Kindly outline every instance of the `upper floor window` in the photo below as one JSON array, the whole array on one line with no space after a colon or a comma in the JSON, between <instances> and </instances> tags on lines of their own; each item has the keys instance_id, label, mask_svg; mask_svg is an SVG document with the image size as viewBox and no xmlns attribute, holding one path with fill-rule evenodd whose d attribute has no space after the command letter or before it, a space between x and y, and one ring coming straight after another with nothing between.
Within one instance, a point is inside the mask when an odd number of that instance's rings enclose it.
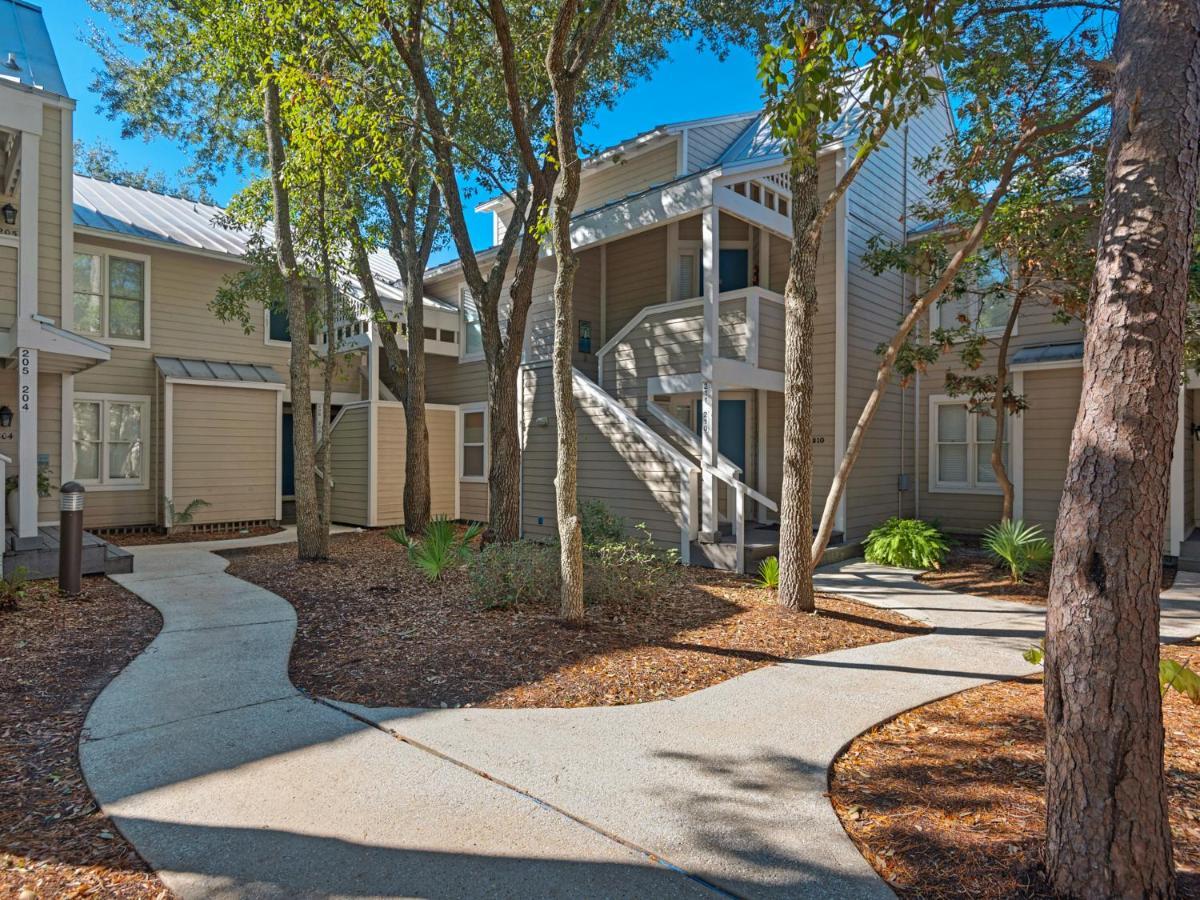
<instances>
[{"instance_id":1,"label":"upper floor window","mask_svg":"<svg viewBox=\"0 0 1200 900\"><path fill-rule=\"evenodd\" d=\"M997 334L1003 332L1012 309L1013 297L1008 287L1010 278L1006 265L999 259L994 259L983 266L976 272L971 286L958 295L949 298L933 308L933 327L951 330L967 325L985 334Z\"/></svg>"},{"instance_id":2,"label":"upper floor window","mask_svg":"<svg viewBox=\"0 0 1200 900\"><path fill-rule=\"evenodd\" d=\"M110 342L143 344L148 340L149 257L82 248L74 254L73 299L73 330Z\"/></svg>"},{"instance_id":3,"label":"upper floor window","mask_svg":"<svg viewBox=\"0 0 1200 900\"><path fill-rule=\"evenodd\" d=\"M480 403L462 407L460 413L460 477L466 480L486 481L487 473L487 416L486 407Z\"/></svg>"},{"instance_id":4,"label":"upper floor window","mask_svg":"<svg viewBox=\"0 0 1200 900\"><path fill-rule=\"evenodd\" d=\"M148 429L148 397L112 395L77 395L73 405L74 478L84 484L112 487L142 487L145 483L145 436Z\"/></svg>"},{"instance_id":5,"label":"upper floor window","mask_svg":"<svg viewBox=\"0 0 1200 900\"><path fill-rule=\"evenodd\" d=\"M970 411L965 403L943 397L936 397L931 399L931 484L934 490L996 492L997 479L991 464L991 454L996 432L996 420L992 416ZM1006 467L1009 463L1009 447L1007 438L1011 429L1007 427L1001 455Z\"/></svg>"},{"instance_id":6,"label":"upper floor window","mask_svg":"<svg viewBox=\"0 0 1200 900\"><path fill-rule=\"evenodd\" d=\"M284 309L267 308L267 335L269 341L285 343L290 343L291 339L288 311Z\"/></svg>"},{"instance_id":7,"label":"upper floor window","mask_svg":"<svg viewBox=\"0 0 1200 900\"><path fill-rule=\"evenodd\" d=\"M464 287L460 292L461 328L463 339L461 346L461 359L481 359L484 354L481 324L477 305L468 288Z\"/></svg>"}]
</instances>

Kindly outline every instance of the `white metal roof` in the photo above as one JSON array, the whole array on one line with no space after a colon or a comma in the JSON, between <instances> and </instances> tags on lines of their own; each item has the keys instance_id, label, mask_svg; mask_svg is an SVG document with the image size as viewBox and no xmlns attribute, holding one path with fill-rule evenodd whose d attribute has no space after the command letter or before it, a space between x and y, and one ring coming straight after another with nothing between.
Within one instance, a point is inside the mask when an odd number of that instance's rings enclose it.
<instances>
[{"instance_id":1,"label":"white metal roof","mask_svg":"<svg viewBox=\"0 0 1200 900\"><path fill-rule=\"evenodd\" d=\"M262 365L221 361L163 356L155 356L154 360L158 369L168 378L210 381L223 381L243 383L284 384L283 378L271 367Z\"/></svg>"},{"instance_id":2,"label":"white metal roof","mask_svg":"<svg viewBox=\"0 0 1200 900\"><path fill-rule=\"evenodd\" d=\"M217 206L116 184L77 174L74 178L73 222L76 228L113 237L153 243L187 252L198 252L240 259L246 252L253 233L249 230L226 227L221 221L224 210ZM389 253L376 251L370 255L370 263L381 298L392 303L404 303L399 271ZM425 305L437 308L451 308L442 301L426 297Z\"/></svg>"}]
</instances>

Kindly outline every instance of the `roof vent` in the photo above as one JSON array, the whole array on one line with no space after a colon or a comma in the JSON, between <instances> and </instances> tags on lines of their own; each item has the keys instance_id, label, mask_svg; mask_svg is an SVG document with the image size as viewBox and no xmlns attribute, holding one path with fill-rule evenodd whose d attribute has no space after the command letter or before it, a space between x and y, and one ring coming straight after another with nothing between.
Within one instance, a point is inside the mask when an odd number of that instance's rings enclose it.
<instances>
[{"instance_id":1,"label":"roof vent","mask_svg":"<svg viewBox=\"0 0 1200 900\"><path fill-rule=\"evenodd\" d=\"M15 71L20 69L21 67L14 52L9 51L5 60L4 65L7 68Z\"/></svg>"}]
</instances>

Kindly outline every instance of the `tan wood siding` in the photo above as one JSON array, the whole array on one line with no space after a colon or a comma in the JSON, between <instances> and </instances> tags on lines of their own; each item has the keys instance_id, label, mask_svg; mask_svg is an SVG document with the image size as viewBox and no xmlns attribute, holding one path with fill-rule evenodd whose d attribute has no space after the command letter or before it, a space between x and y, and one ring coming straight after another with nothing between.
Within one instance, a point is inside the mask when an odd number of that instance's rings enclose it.
<instances>
[{"instance_id":1,"label":"tan wood siding","mask_svg":"<svg viewBox=\"0 0 1200 900\"><path fill-rule=\"evenodd\" d=\"M581 183L579 196L575 206L576 212L582 212L646 189L653 185L664 183L675 179L677 167L676 139L671 139L663 146L631 157L620 156L586 169Z\"/></svg>"},{"instance_id":2,"label":"tan wood siding","mask_svg":"<svg viewBox=\"0 0 1200 900\"><path fill-rule=\"evenodd\" d=\"M607 250L607 298L606 341L613 336L645 306L667 302L667 262L666 257L667 237L665 228L658 228L609 243Z\"/></svg>"},{"instance_id":3,"label":"tan wood siding","mask_svg":"<svg viewBox=\"0 0 1200 900\"><path fill-rule=\"evenodd\" d=\"M38 312L61 322L62 291L63 163L63 129L62 111L50 106L43 106L43 129L40 140L38 183Z\"/></svg>"},{"instance_id":4,"label":"tan wood siding","mask_svg":"<svg viewBox=\"0 0 1200 900\"><path fill-rule=\"evenodd\" d=\"M489 498L489 487L487 483L477 482L460 481L459 485L460 497L460 507L459 512L460 518L467 521L488 522Z\"/></svg>"},{"instance_id":5,"label":"tan wood siding","mask_svg":"<svg viewBox=\"0 0 1200 900\"><path fill-rule=\"evenodd\" d=\"M0 244L0 328L12 329L15 325L17 306L18 252L18 248Z\"/></svg>"},{"instance_id":6,"label":"tan wood siding","mask_svg":"<svg viewBox=\"0 0 1200 900\"><path fill-rule=\"evenodd\" d=\"M599 401L577 388L576 396L579 436L579 498L599 498L614 512L625 517L628 528L644 522L660 546L678 548L682 525L681 502L681 476L665 454L631 431L627 423ZM523 523L526 535L541 539L553 537L556 528L554 486L556 443L550 368L541 367L524 370L528 421L545 418L547 425L528 427L523 467L524 490Z\"/></svg>"},{"instance_id":7,"label":"tan wood siding","mask_svg":"<svg viewBox=\"0 0 1200 900\"><path fill-rule=\"evenodd\" d=\"M404 523L403 501L405 485L406 424L403 406L395 403L379 403L377 409L377 494L376 525L384 526ZM429 441L431 515L454 518L454 491L456 448L455 444L456 412L452 410L426 410L426 425Z\"/></svg>"},{"instance_id":8,"label":"tan wood siding","mask_svg":"<svg viewBox=\"0 0 1200 900\"><path fill-rule=\"evenodd\" d=\"M179 510L198 497L211 504L194 515L197 524L275 519L278 495L279 391L267 389L220 387L177 383L172 386L172 442L173 472L172 499Z\"/></svg>"},{"instance_id":9,"label":"tan wood siding","mask_svg":"<svg viewBox=\"0 0 1200 900\"><path fill-rule=\"evenodd\" d=\"M461 364L456 358L428 355L426 359L426 379L427 403L458 404L487 401L488 396L488 384L486 364L483 360Z\"/></svg>"},{"instance_id":10,"label":"tan wood siding","mask_svg":"<svg viewBox=\"0 0 1200 900\"><path fill-rule=\"evenodd\" d=\"M368 512L369 426L369 408L365 405L343 409L332 433L333 443L331 452L334 489L332 500L332 520L339 523L364 526L369 524Z\"/></svg>"},{"instance_id":11,"label":"tan wood siding","mask_svg":"<svg viewBox=\"0 0 1200 900\"><path fill-rule=\"evenodd\" d=\"M1049 536L1053 533L1067 468L1071 436L1078 409L1082 386L1082 368L1026 372L1024 378L1029 408L1023 413L1024 420L1024 519L1027 523L1041 525Z\"/></svg>"},{"instance_id":12,"label":"tan wood siding","mask_svg":"<svg viewBox=\"0 0 1200 900\"><path fill-rule=\"evenodd\" d=\"M759 327L758 331L759 347L759 368L783 372L785 349L784 343L785 329L784 307L781 303L759 300Z\"/></svg>"},{"instance_id":13,"label":"tan wood siding","mask_svg":"<svg viewBox=\"0 0 1200 900\"><path fill-rule=\"evenodd\" d=\"M938 102L913 119L908 126L906 163L904 138L896 134L866 162L847 194L847 386L846 433L850 433L873 387L878 363L877 347L890 339L907 303L904 279L896 272L872 273L865 261L870 239L875 236L894 241L902 240L905 192L910 203L924 192L918 176L911 171L911 160L927 155L947 134L949 125L944 106ZM913 491L899 492L898 475L914 473L912 394L893 380L868 432L846 492L846 539L859 540L874 526L891 515L911 515L916 508ZM833 177L822 172L823 181Z\"/></svg>"}]
</instances>

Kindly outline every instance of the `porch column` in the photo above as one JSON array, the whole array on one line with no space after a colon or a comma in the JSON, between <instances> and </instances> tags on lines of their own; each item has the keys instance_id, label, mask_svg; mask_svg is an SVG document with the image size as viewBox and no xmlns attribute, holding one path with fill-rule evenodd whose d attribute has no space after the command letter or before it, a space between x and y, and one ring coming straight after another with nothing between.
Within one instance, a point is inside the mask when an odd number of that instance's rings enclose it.
<instances>
[{"instance_id":1,"label":"porch column","mask_svg":"<svg viewBox=\"0 0 1200 900\"><path fill-rule=\"evenodd\" d=\"M1185 434L1185 404L1187 396L1186 386L1179 390L1178 407L1178 418L1170 470L1169 512L1166 533L1167 538L1165 551L1167 555L1178 556L1184 539L1185 514L1184 480L1185 442L1189 436Z\"/></svg>"},{"instance_id":2,"label":"porch column","mask_svg":"<svg viewBox=\"0 0 1200 900\"><path fill-rule=\"evenodd\" d=\"M719 455L718 429L719 387L715 380L715 361L719 355L719 213L715 201L705 208L702 214L702 259L704 282L704 310L701 364L702 387L701 410L701 465L716 468ZM701 540L712 537L718 530L718 499L717 479L710 475L701 475Z\"/></svg>"},{"instance_id":3,"label":"porch column","mask_svg":"<svg viewBox=\"0 0 1200 900\"><path fill-rule=\"evenodd\" d=\"M38 471L37 459L38 419L37 412L38 350L22 346L17 352L18 370L17 422L18 426L18 459L20 467L18 483L19 514L17 524L17 549L24 549L37 544L38 495L37 491Z\"/></svg>"}]
</instances>

